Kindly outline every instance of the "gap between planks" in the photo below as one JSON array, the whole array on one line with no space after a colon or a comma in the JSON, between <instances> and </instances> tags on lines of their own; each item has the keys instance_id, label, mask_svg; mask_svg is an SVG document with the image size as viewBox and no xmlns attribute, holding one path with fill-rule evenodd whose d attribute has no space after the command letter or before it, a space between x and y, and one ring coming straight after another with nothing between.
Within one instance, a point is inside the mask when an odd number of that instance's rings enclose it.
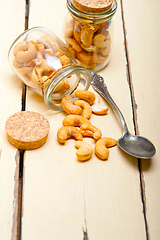
<instances>
[{"instance_id":1,"label":"gap between planks","mask_svg":"<svg viewBox=\"0 0 160 240\"><path fill-rule=\"evenodd\" d=\"M15 181L14 200L14 211L13 218L12 235L11 240L21 240L22 238L21 234L22 226L22 221L23 201L23 187L24 161L25 151L23 150L18 150L15 157L16 164L15 177ZM23 82L22 84L22 88L21 103L21 111L25 111L26 109L26 86ZM28 28L29 8L29 0L26 0L25 15L25 23L24 30L27 30Z\"/></svg>"},{"instance_id":2,"label":"gap between planks","mask_svg":"<svg viewBox=\"0 0 160 240\"><path fill-rule=\"evenodd\" d=\"M125 52L127 65L126 66L127 78L130 90L131 99L132 107L133 121L135 133L137 135L139 135L138 123L137 114L137 106L135 97L131 71L131 66L129 56L128 44L127 42L126 29L124 15L123 0L120 0L121 9L122 21L123 26L124 42ZM147 221L146 206L145 186L145 184L143 172L142 167L142 163L141 159L137 159L138 163L138 167L140 179L140 187L141 197L143 208L144 221L145 225L146 235L146 240L148 240L150 239L149 234L149 230Z\"/></svg>"}]
</instances>

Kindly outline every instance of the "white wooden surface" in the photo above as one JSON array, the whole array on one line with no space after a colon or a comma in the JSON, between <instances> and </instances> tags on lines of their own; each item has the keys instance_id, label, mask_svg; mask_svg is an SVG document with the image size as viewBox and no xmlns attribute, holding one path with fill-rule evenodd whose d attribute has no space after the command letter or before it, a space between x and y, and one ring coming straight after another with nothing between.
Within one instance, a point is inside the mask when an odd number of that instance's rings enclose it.
<instances>
[{"instance_id":1,"label":"white wooden surface","mask_svg":"<svg viewBox=\"0 0 160 240\"><path fill-rule=\"evenodd\" d=\"M141 1L137 2L129 1L124 1L124 10L126 25L130 59L131 64L132 78L133 80L135 97L137 105L137 116L139 133L146 136L156 145L157 153L151 160L142 161L142 167L145 186L145 193L147 213L147 222L149 230L150 239L156 240L160 239L160 230L159 226L160 218L160 185L159 187L160 171L160 142L159 138L160 126L160 73L159 69L160 61L160 22L159 20L160 4L159 0L151 1L147 1ZM130 14L128 9L132 7L132 12L137 14Z\"/></svg>"},{"instance_id":2,"label":"white wooden surface","mask_svg":"<svg viewBox=\"0 0 160 240\"><path fill-rule=\"evenodd\" d=\"M3 1L1 0L0 17L1 15L0 34L0 84L0 139L0 239L5 240L16 239L17 229L16 223L17 221L16 217L17 213L17 200L18 194L17 190L18 184L18 168L19 158L18 154L17 149L8 144L6 137L4 125L6 120L10 114L21 110L21 83L17 77L13 73L9 65L7 57L8 51L10 46L13 41L24 29L24 15L25 11L24 4L21 0Z\"/></svg>"},{"instance_id":3,"label":"white wooden surface","mask_svg":"<svg viewBox=\"0 0 160 240\"><path fill-rule=\"evenodd\" d=\"M149 138L156 145L157 153L152 159L143 161L139 160L139 164L142 168L141 175L143 185L147 226L147 234L143 211L143 204L141 198L140 175L138 165L138 160L125 154L117 147L110 150L110 155L107 161L99 161L95 155L90 161L80 164L76 159L75 140L68 140L64 146L59 145L56 138L57 131L61 125L65 113L56 113L52 111L44 104L43 99L28 89L26 101L26 109L40 112L50 120L51 128L47 142L41 149L25 152L24 171L23 208L21 236L21 240L42 240L46 239L69 240L136 240L160 240L159 224L160 220L160 191L159 182L160 178L159 171L160 167L159 160L160 156L159 151L160 145L158 135L160 129L159 96L160 83L159 76L160 49L159 44L160 37L159 32L160 26L159 15L160 5L158 1L140 1L135 3L131 0L123 1L123 12L120 0L118 0L118 9L114 18L114 47L109 65L100 73L104 78L110 92L115 101L122 111L126 119L130 131L134 134L134 127L132 117L132 107L127 75L126 60L124 42L124 35L122 23L122 13L124 14L127 42L130 64L130 74L133 87L132 91L137 105L136 115L137 127L140 134ZM0 74L1 78L0 99L0 108L1 112L0 125L1 136L0 143L0 190L1 194L0 201L0 239L7 240L19 240L16 236L16 226L17 222L15 204L16 200L18 161L17 151L7 142L4 130L5 121L9 115L21 109L21 83L10 68L7 59L8 48L15 37L23 31L25 12L24 5L26 1L15 0L9 3L3 1L3 7L0 11L2 18L0 43L1 49L1 57ZM67 11L65 0L48 0L42 1L30 0L29 27L41 25L47 27L63 39L63 26ZM91 122L102 130L103 135L118 139L122 133L121 124L111 108L106 116L100 117L92 115ZM90 144L94 145L94 140L86 139ZM8 12L7 17L4 8ZM106 104L102 98L101 101Z\"/></svg>"}]
</instances>

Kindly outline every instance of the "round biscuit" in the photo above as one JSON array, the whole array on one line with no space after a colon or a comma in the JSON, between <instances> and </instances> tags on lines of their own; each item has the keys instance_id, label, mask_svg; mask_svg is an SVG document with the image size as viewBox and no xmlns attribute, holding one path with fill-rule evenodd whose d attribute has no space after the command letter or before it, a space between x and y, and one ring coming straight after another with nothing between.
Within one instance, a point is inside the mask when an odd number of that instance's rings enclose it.
<instances>
[{"instance_id":1,"label":"round biscuit","mask_svg":"<svg viewBox=\"0 0 160 240\"><path fill-rule=\"evenodd\" d=\"M10 144L19 149L28 150L32 150L40 147L46 143L50 128L50 126L49 121L41 114L36 112L30 111L21 111L16 113L12 115L6 120L5 127L7 138Z\"/></svg>"}]
</instances>

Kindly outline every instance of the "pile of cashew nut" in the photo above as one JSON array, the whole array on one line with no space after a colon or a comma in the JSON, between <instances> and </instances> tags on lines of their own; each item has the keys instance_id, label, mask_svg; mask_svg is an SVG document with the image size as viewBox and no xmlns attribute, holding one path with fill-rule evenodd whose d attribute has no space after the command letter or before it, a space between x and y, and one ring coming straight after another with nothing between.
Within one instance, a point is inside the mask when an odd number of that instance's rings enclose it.
<instances>
[{"instance_id":1,"label":"pile of cashew nut","mask_svg":"<svg viewBox=\"0 0 160 240\"><path fill-rule=\"evenodd\" d=\"M93 69L97 66L105 65L103 64L108 60L109 54L111 50L111 39L109 31L109 21L108 21L104 23L89 23L85 22L81 23L82 22L77 21L72 18L66 22L65 31L65 40L69 49L76 59L78 63L85 67L89 69Z\"/></svg>"},{"instance_id":2,"label":"pile of cashew nut","mask_svg":"<svg viewBox=\"0 0 160 240\"><path fill-rule=\"evenodd\" d=\"M57 131L57 138L60 144L64 144L68 139L73 138L77 141L75 145L78 149L76 154L79 161L84 161L88 160L92 157L93 153L93 147L83 140L84 137L90 137L94 139L96 143L94 149L96 156L102 160L106 160L109 156L109 152L108 148L115 146L117 142L114 138L102 137L102 133L100 129L93 125L89 119L90 119L92 112L98 115L105 115L108 111L108 107L99 105L99 97L98 101L94 93L86 90L78 90L74 92L77 99L72 103L71 96L67 94L62 98L61 102L65 112L68 114L63 120L62 123L63 126ZM97 105L98 102L98 107ZM92 108L93 105L93 110Z\"/></svg>"},{"instance_id":3,"label":"pile of cashew nut","mask_svg":"<svg viewBox=\"0 0 160 240\"><path fill-rule=\"evenodd\" d=\"M22 41L18 43L14 46L13 53L14 58L12 64L17 73L26 81L28 85L34 87L39 90L40 94L44 95L44 91L50 82L53 77L57 72L60 69L66 66L74 65L76 63L70 59L65 51L63 51L58 47L57 43L50 34L47 34L42 36L35 41L31 40ZM70 86L66 79L64 80L56 87L55 92L56 92L62 89L66 90L70 88Z\"/></svg>"}]
</instances>

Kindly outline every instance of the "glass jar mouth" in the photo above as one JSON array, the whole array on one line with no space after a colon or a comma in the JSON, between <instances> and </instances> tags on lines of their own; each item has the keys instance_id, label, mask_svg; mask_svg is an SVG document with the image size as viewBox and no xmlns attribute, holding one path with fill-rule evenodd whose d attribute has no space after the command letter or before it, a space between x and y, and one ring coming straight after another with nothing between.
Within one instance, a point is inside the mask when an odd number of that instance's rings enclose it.
<instances>
[{"instance_id":1,"label":"glass jar mouth","mask_svg":"<svg viewBox=\"0 0 160 240\"><path fill-rule=\"evenodd\" d=\"M104 20L105 21L107 21L111 19L114 15L117 9L117 1L115 0L113 0L112 6L108 11L98 14L90 13L92 14L88 13L85 13L76 8L71 2L70 0L67 0L67 7L69 11L74 17L79 18L83 20L90 21L88 20L92 21L96 21L96 22Z\"/></svg>"},{"instance_id":2,"label":"glass jar mouth","mask_svg":"<svg viewBox=\"0 0 160 240\"><path fill-rule=\"evenodd\" d=\"M83 86L83 90L88 90L89 86L90 86L91 80L90 72L85 68L81 66L77 65L73 65L71 66L65 67L65 69L61 69L53 78L49 85L47 87L44 92L44 100L48 107L53 110L58 111L62 111L63 109L61 105L61 101L62 97L66 94L74 95L74 91L77 89L81 89L81 86ZM70 79L72 76L76 76L76 79L73 80L73 85L66 91L59 96L60 95L57 96L54 92L59 83L65 79L68 78Z\"/></svg>"}]
</instances>

